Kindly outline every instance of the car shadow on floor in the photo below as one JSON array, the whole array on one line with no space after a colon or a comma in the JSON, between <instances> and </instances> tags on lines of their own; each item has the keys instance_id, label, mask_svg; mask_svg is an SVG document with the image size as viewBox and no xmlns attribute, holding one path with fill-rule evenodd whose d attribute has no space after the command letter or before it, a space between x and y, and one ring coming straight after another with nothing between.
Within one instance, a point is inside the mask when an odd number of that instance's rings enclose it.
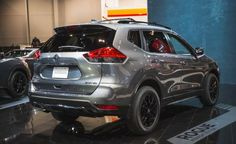
<instances>
[{"instance_id":1,"label":"car shadow on floor","mask_svg":"<svg viewBox=\"0 0 236 144\"><path fill-rule=\"evenodd\" d=\"M172 105L167 107L162 111L160 119L158 126L155 131L147 135L143 136L138 136L134 135L128 131L128 129L124 120L120 120L112 123L108 123L98 127L90 131L86 131L82 124L78 120L73 123L59 123L54 129L52 134L51 139L57 143L68 143L66 142L74 143L83 141L83 143L119 143L146 144L169 143L165 140L180 133L188 129L208 120L216 117L228 111L226 110L220 109L216 107L212 107L202 108L183 105ZM214 135L211 137L215 137Z\"/></svg>"},{"instance_id":2,"label":"car shadow on floor","mask_svg":"<svg viewBox=\"0 0 236 144\"><path fill-rule=\"evenodd\" d=\"M17 101L13 100L9 103L5 104L11 105L11 107L1 110L0 113L1 117L0 122L0 130L1 128L0 138L4 139L4 143L33 144L50 144L54 143L63 144L73 144L77 143L90 144L94 143L99 144L118 144L122 143L131 144L161 144L170 143L166 140L182 132L199 124L209 120L227 112L228 111L217 106L213 107L203 107L196 104L190 102L182 103L168 106L162 109L161 116L159 121L158 126L153 132L147 135L143 136L136 136L129 132L126 124L124 120L119 120L115 122L109 123L105 123L91 130L86 130L89 128L84 127L82 123L86 123L86 121L81 122L77 121L71 123L67 123L63 122L53 125L52 125L51 121L57 122L51 118L49 114L46 114L40 127L42 126L47 127L47 131L43 131L26 133L24 129L28 123L32 123L32 127L28 128L28 131L37 131L38 124L31 120L40 116L33 114L35 110L29 103L18 104L23 100L27 98L24 98ZM209 140L210 138L212 142L217 141L218 137L218 132L206 138ZM205 143L205 138L199 143ZM4 98L5 102L9 99L5 99Z\"/></svg>"}]
</instances>

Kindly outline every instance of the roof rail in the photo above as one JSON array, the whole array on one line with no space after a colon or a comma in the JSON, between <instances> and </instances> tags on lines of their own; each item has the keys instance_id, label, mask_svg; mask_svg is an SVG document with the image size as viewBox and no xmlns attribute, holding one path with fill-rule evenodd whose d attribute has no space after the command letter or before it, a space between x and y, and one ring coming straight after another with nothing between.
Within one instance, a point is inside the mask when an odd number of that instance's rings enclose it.
<instances>
[{"instance_id":1,"label":"roof rail","mask_svg":"<svg viewBox=\"0 0 236 144\"><path fill-rule=\"evenodd\" d=\"M116 19L110 19L99 21L97 22L100 23L113 22L114 24L114 22L122 24L128 24L137 23L141 23L149 25L163 27L168 29L172 29L170 27L160 24L153 22L138 21L135 20L131 18L120 18Z\"/></svg>"},{"instance_id":2,"label":"roof rail","mask_svg":"<svg viewBox=\"0 0 236 144\"><path fill-rule=\"evenodd\" d=\"M106 22L111 22L124 23L134 22L135 20L131 18L118 18L116 19L108 19L100 21L97 22L101 23Z\"/></svg>"}]
</instances>

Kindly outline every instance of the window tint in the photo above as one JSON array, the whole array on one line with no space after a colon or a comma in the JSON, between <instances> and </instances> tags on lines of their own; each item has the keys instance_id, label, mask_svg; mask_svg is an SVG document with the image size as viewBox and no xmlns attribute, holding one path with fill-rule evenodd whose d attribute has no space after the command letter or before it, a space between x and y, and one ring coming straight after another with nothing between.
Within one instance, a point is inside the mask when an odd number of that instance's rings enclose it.
<instances>
[{"instance_id":1,"label":"window tint","mask_svg":"<svg viewBox=\"0 0 236 144\"><path fill-rule=\"evenodd\" d=\"M172 44L176 54L185 54L183 55L187 54L187 55L191 54L187 47L181 39L174 35L170 35L169 33L170 40Z\"/></svg>"},{"instance_id":2,"label":"window tint","mask_svg":"<svg viewBox=\"0 0 236 144\"><path fill-rule=\"evenodd\" d=\"M130 31L128 37L128 41L129 41L137 46L141 48L141 42L140 35L139 31Z\"/></svg>"},{"instance_id":3,"label":"window tint","mask_svg":"<svg viewBox=\"0 0 236 144\"><path fill-rule=\"evenodd\" d=\"M41 47L41 51L44 52L68 52L81 51L81 52L85 51L89 51L104 47L112 47L114 37L115 33L115 30L102 26L86 25L83 25L79 26L75 26L63 27L56 29L57 34L55 35L51 38Z\"/></svg>"},{"instance_id":4,"label":"window tint","mask_svg":"<svg viewBox=\"0 0 236 144\"><path fill-rule=\"evenodd\" d=\"M145 31L143 32L146 42L146 46L149 50L150 52L161 53L170 53L172 52L170 47L169 46L163 33L162 32L150 31Z\"/></svg>"}]
</instances>

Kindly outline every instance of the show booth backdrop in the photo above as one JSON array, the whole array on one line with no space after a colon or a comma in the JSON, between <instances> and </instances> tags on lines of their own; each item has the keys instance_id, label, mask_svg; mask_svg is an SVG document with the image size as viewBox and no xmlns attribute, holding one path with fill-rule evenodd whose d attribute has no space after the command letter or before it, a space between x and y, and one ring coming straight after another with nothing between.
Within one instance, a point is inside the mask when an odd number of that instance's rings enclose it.
<instances>
[{"instance_id":1,"label":"show booth backdrop","mask_svg":"<svg viewBox=\"0 0 236 144\"><path fill-rule=\"evenodd\" d=\"M163 0L149 0L148 3L148 20L151 22L155 22L169 26L183 37L194 47L203 47L207 55L211 57L217 61L220 67L221 75L221 84L232 84L236 85L236 24L236 1L228 0Z\"/></svg>"}]
</instances>

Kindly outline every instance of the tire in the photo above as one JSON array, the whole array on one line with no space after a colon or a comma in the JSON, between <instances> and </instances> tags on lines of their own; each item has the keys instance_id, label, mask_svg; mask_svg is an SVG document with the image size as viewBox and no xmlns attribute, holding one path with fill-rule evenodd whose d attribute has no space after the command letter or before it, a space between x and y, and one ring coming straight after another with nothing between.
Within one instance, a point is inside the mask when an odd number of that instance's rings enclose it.
<instances>
[{"instance_id":1,"label":"tire","mask_svg":"<svg viewBox=\"0 0 236 144\"><path fill-rule=\"evenodd\" d=\"M206 106L212 106L216 104L218 100L219 96L219 81L215 74L210 73L205 79L204 84L204 91L202 95L200 96L200 100L203 105Z\"/></svg>"},{"instance_id":2,"label":"tire","mask_svg":"<svg viewBox=\"0 0 236 144\"><path fill-rule=\"evenodd\" d=\"M27 94L28 88L28 81L29 81L25 73L24 73L20 71L15 71L10 77L9 79L7 92L8 92L9 95L13 98L17 98L22 97L22 96Z\"/></svg>"},{"instance_id":3,"label":"tire","mask_svg":"<svg viewBox=\"0 0 236 144\"><path fill-rule=\"evenodd\" d=\"M130 106L129 112L127 118L127 125L130 131L135 134L138 135L144 135L149 133L153 131L156 127L159 119L160 111L160 99L158 93L152 87L148 86L144 86L139 89L134 97L131 107Z\"/></svg>"},{"instance_id":4,"label":"tire","mask_svg":"<svg viewBox=\"0 0 236 144\"><path fill-rule=\"evenodd\" d=\"M51 112L52 115L54 119L55 119L62 122L74 122L79 116L75 114L69 114L62 112Z\"/></svg>"}]
</instances>

